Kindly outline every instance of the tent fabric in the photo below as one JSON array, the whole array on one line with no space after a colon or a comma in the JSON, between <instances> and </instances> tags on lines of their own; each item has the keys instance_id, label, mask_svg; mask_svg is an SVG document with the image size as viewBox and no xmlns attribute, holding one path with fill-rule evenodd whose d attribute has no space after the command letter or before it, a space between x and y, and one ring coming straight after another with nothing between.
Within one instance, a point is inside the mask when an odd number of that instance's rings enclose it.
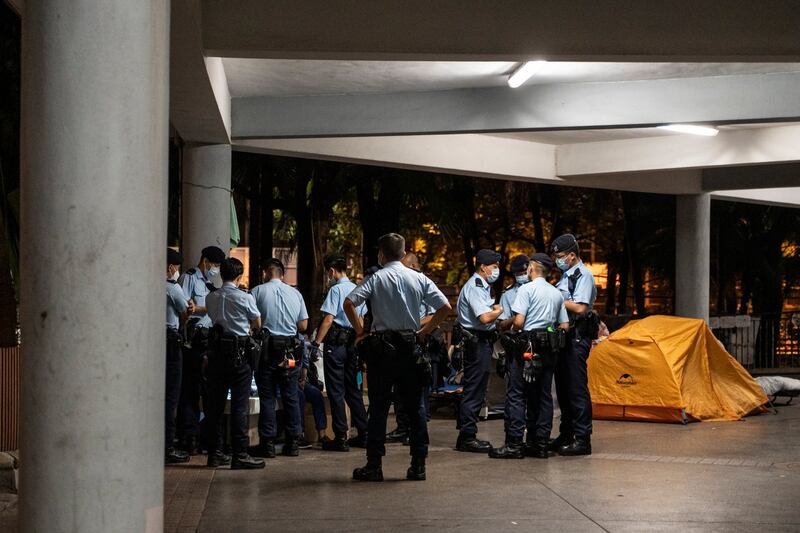
<instances>
[{"instance_id":1,"label":"tent fabric","mask_svg":"<svg viewBox=\"0 0 800 533\"><path fill-rule=\"evenodd\" d=\"M640 420L674 422L685 422L695 420L737 420L762 408L769 401L760 386L738 362L724 349L703 320L666 316L653 316L631 322L594 347L588 361L589 386L593 404L594 418L625 420Z\"/></svg>"}]
</instances>

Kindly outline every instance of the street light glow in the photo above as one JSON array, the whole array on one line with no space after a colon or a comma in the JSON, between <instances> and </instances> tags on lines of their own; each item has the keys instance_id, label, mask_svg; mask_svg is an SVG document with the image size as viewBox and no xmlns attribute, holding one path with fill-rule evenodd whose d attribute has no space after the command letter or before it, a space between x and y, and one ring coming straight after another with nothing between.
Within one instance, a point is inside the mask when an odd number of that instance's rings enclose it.
<instances>
[{"instance_id":1,"label":"street light glow","mask_svg":"<svg viewBox=\"0 0 800 533\"><path fill-rule=\"evenodd\" d=\"M657 126L660 129L682 133L705 136L716 136L719 132L716 127L685 124L671 124L667 125Z\"/></svg>"},{"instance_id":2,"label":"street light glow","mask_svg":"<svg viewBox=\"0 0 800 533\"><path fill-rule=\"evenodd\" d=\"M515 70L509 77L507 81L509 86L512 88L516 88L520 86L542 69L542 67L548 62L543 60L536 61L529 61L524 63Z\"/></svg>"}]
</instances>

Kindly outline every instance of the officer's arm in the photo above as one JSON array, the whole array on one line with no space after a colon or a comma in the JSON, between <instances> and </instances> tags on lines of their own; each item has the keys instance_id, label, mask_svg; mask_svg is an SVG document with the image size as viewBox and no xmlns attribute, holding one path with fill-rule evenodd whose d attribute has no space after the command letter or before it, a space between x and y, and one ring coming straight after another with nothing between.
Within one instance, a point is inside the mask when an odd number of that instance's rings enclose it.
<instances>
[{"instance_id":1,"label":"officer's arm","mask_svg":"<svg viewBox=\"0 0 800 533\"><path fill-rule=\"evenodd\" d=\"M564 322L559 324L559 328L566 330L570 329L569 328L569 324L568 322Z\"/></svg>"},{"instance_id":2,"label":"officer's arm","mask_svg":"<svg viewBox=\"0 0 800 533\"><path fill-rule=\"evenodd\" d=\"M483 324L489 324L493 322L502 314L503 310L502 306L498 305L494 305L492 310L482 314L478 316L479 321Z\"/></svg>"},{"instance_id":3,"label":"officer's arm","mask_svg":"<svg viewBox=\"0 0 800 533\"><path fill-rule=\"evenodd\" d=\"M420 319L420 325L423 326L424 326L431 321L434 315L433 314L429 314L427 315L426 315Z\"/></svg>"},{"instance_id":4,"label":"officer's arm","mask_svg":"<svg viewBox=\"0 0 800 533\"><path fill-rule=\"evenodd\" d=\"M254 332L260 331L261 327L261 319L260 317L250 321L251 330Z\"/></svg>"},{"instance_id":5,"label":"officer's arm","mask_svg":"<svg viewBox=\"0 0 800 533\"><path fill-rule=\"evenodd\" d=\"M515 316L511 316L513 317L503 320L499 323L499 329L502 330L507 330L511 328L512 326L516 327L516 321Z\"/></svg>"},{"instance_id":6,"label":"officer's arm","mask_svg":"<svg viewBox=\"0 0 800 533\"><path fill-rule=\"evenodd\" d=\"M343 309L346 315L353 326L356 334L357 339L358 338L364 335L363 319L360 317L354 304L349 298L346 298L343 304Z\"/></svg>"},{"instance_id":7,"label":"officer's arm","mask_svg":"<svg viewBox=\"0 0 800 533\"><path fill-rule=\"evenodd\" d=\"M521 314L517 314L511 319L508 321L512 321L514 329L518 330L522 330L524 325L525 317L526 316Z\"/></svg>"},{"instance_id":8,"label":"officer's arm","mask_svg":"<svg viewBox=\"0 0 800 533\"><path fill-rule=\"evenodd\" d=\"M305 319L297 321L297 327L299 332L305 332L307 328L308 323L308 319Z\"/></svg>"},{"instance_id":9,"label":"officer's arm","mask_svg":"<svg viewBox=\"0 0 800 533\"><path fill-rule=\"evenodd\" d=\"M451 312L452 308L450 304L446 302L435 313L431 318L417 333L419 335L424 336L429 334L438 327L441 323L448 315Z\"/></svg>"},{"instance_id":10,"label":"officer's arm","mask_svg":"<svg viewBox=\"0 0 800 533\"><path fill-rule=\"evenodd\" d=\"M586 303L578 303L568 300L564 302L567 310L573 313L578 314L582 314L588 311L589 307Z\"/></svg>"},{"instance_id":11,"label":"officer's arm","mask_svg":"<svg viewBox=\"0 0 800 533\"><path fill-rule=\"evenodd\" d=\"M325 313L324 317L319 327L315 339L315 344L320 345L327 334L332 324L334 319L334 315L327 313Z\"/></svg>"}]
</instances>

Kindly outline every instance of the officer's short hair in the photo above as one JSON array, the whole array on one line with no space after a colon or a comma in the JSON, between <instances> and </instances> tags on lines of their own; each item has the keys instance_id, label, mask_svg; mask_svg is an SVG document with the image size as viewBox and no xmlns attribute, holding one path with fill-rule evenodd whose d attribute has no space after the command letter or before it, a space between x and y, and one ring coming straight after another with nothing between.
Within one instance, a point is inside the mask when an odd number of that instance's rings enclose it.
<instances>
[{"instance_id":1,"label":"officer's short hair","mask_svg":"<svg viewBox=\"0 0 800 533\"><path fill-rule=\"evenodd\" d=\"M244 273L244 266L241 261L235 258L228 258L221 261L220 266L220 274L223 281L230 282L234 281Z\"/></svg>"},{"instance_id":2,"label":"officer's short hair","mask_svg":"<svg viewBox=\"0 0 800 533\"><path fill-rule=\"evenodd\" d=\"M204 248L201 252L201 260L204 258L213 263L221 263L225 258L225 254L222 249L216 246L211 246Z\"/></svg>"},{"instance_id":3,"label":"officer's short hair","mask_svg":"<svg viewBox=\"0 0 800 533\"><path fill-rule=\"evenodd\" d=\"M538 275L542 276L546 276L549 272L551 270L544 265L538 262L532 261L530 264L535 271L536 271Z\"/></svg>"},{"instance_id":4,"label":"officer's short hair","mask_svg":"<svg viewBox=\"0 0 800 533\"><path fill-rule=\"evenodd\" d=\"M268 260L263 264L262 269L267 272L276 271L282 276L285 274L285 267L283 263L277 258L273 257Z\"/></svg>"},{"instance_id":5,"label":"officer's short hair","mask_svg":"<svg viewBox=\"0 0 800 533\"><path fill-rule=\"evenodd\" d=\"M382 236L378 240L378 247L388 261L398 260L403 257L405 250L405 240L402 235L395 233L389 233Z\"/></svg>"},{"instance_id":6,"label":"officer's short hair","mask_svg":"<svg viewBox=\"0 0 800 533\"><path fill-rule=\"evenodd\" d=\"M323 264L326 270L331 268L338 272L343 272L346 270L347 266L345 258L342 256L337 254L333 254L328 256L324 259Z\"/></svg>"}]
</instances>

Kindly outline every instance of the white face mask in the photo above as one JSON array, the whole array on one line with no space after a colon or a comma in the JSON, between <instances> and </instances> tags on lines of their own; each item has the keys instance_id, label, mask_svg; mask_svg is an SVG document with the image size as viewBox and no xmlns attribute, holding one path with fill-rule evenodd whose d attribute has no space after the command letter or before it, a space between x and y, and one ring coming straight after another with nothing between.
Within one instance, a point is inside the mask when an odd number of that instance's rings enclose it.
<instances>
[{"instance_id":1,"label":"white face mask","mask_svg":"<svg viewBox=\"0 0 800 533\"><path fill-rule=\"evenodd\" d=\"M169 279L173 281L177 281L179 279L180 275L180 271L176 269L170 277Z\"/></svg>"},{"instance_id":2,"label":"white face mask","mask_svg":"<svg viewBox=\"0 0 800 533\"><path fill-rule=\"evenodd\" d=\"M493 283L498 279L500 274L500 270L499 267L494 267L490 273L487 279L488 283Z\"/></svg>"}]
</instances>

